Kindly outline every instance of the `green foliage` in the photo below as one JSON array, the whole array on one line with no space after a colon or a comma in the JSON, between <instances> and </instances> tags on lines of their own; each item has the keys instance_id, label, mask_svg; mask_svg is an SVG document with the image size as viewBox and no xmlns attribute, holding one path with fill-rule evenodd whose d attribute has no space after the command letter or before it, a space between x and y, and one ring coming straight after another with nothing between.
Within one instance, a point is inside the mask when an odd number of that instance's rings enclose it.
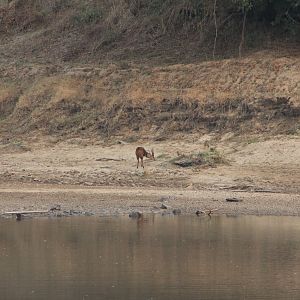
<instances>
[{"instance_id":1,"label":"green foliage","mask_svg":"<svg viewBox=\"0 0 300 300\"><path fill-rule=\"evenodd\" d=\"M254 0L233 0L233 2L238 8L239 9L243 11L244 12L250 11L253 8L254 4Z\"/></svg>"},{"instance_id":2,"label":"green foliage","mask_svg":"<svg viewBox=\"0 0 300 300\"><path fill-rule=\"evenodd\" d=\"M93 0L89 1L79 0L13 0L16 10L8 9L8 0L0 0L1 9L0 14L0 31L7 31L13 28L12 32L28 30L55 19L55 15L66 15L71 26L92 26L96 24L102 24L97 28L102 31L100 40L97 47L113 45L116 40L125 37L130 33L130 38L145 42L149 41L159 46L159 40L165 35L175 35L178 40L186 38L195 34L195 41L199 40L199 50L202 46L207 58L216 50L216 56L234 55L233 49L237 50L240 44L246 49L252 47L262 46L274 38L283 37L290 41L300 41L300 0L215 0L162 0L109 0L105 1Z\"/></svg>"},{"instance_id":3,"label":"green foliage","mask_svg":"<svg viewBox=\"0 0 300 300\"><path fill-rule=\"evenodd\" d=\"M212 167L218 164L222 164L227 163L226 159L224 158L222 154L215 149L210 149L209 151L196 153L196 154L185 155L185 154L179 156L169 161L173 164L181 167L202 166L210 166Z\"/></svg>"},{"instance_id":4,"label":"green foliage","mask_svg":"<svg viewBox=\"0 0 300 300\"><path fill-rule=\"evenodd\" d=\"M279 32L286 33L293 35L300 34L299 28L300 26L300 0L217 0L217 9L216 13L219 25L230 16L234 15L234 18L239 22L237 17L240 13L244 14L246 12L248 16L246 21L249 23L261 24L263 28L269 27L274 29ZM194 23L195 26L191 26L188 28L202 28L206 22L208 27L213 17L213 0L140 0L140 9L145 15L160 16L166 25L177 25L189 23ZM130 2L137 0L128 0Z\"/></svg>"},{"instance_id":5,"label":"green foliage","mask_svg":"<svg viewBox=\"0 0 300 300\"><path fill-rule=\"evenodd\" d=\"M300 34L300 0L284 0L286 1L278 0L274 0L272 1L274 12L275 12L274 17L271 23L272 25L277 27L281 26L285 31L294 35L299 34Z\"/></svg>"},{"instance_id":6,"label":"green foliage","mask_svg":"<svg viewBox=\"0 0 300 300\"><path fill-rule=\"evenodd\" d=\"M293 35L300 34L300 0L237 0L233 0L238 9L249 12L250 10L251 13L249 22L260 22L281 32L286 33Z\"/></svg>"}]
</instances>

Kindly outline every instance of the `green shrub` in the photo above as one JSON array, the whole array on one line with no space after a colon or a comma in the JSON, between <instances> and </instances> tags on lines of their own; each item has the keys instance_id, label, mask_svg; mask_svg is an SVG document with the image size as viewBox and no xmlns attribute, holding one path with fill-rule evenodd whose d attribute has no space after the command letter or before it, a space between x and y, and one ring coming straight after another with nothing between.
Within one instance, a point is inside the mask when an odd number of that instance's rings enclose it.
<instances>
[{"instance_id":1,"label":"green shrub","mask_svg":"<svg viewBox=\"0 0 300 300\"><path fill-rule=\"evenodd\" d=\"M227 162L221 153L219 152L215 149L210 149L209 151L201 152L194 154L185 155L185 154L179 156L169 161L173 164L182 167L203 166L210 166L212 167L218 164L226 163Z\"/></svg>"}]
</instances>

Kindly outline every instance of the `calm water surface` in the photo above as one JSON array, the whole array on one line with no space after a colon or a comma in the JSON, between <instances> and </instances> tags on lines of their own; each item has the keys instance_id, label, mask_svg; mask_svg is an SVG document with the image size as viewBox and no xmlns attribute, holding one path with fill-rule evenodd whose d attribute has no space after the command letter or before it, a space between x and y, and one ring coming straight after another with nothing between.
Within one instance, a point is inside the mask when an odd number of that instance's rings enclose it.
<instances>
[{"instance_id":1,"label":"calm water surface","mask_svg":"<svg viewBox=\"0 0 300 300\"><path fill-rule=\"evenodd\" d=\"M296 299L300 299L300 218L290 217L223 217L202 218L181 216L175 217L149 216L140 221L132 220L126 217L104 218L34 219L20 221L0 219L0 299L162 299Z\"/></svg>"}]
</instances>

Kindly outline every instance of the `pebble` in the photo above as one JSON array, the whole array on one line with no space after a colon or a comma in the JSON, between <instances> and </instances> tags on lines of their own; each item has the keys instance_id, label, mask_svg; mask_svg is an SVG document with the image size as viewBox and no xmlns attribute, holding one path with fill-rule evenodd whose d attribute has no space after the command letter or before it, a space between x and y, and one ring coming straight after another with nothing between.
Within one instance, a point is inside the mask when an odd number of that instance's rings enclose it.
<instances>
[{"instance_id":1,"label":"pebble","mask_svg":"<svg viewBox=\"0 0 300 300\"><path fill-rule=\"evenodd\" d=\"M137 211L133 211L135 212L131 212L129 215L130 218L141 218L142 217L142 213Z\"/></svg>"}]
</instances>

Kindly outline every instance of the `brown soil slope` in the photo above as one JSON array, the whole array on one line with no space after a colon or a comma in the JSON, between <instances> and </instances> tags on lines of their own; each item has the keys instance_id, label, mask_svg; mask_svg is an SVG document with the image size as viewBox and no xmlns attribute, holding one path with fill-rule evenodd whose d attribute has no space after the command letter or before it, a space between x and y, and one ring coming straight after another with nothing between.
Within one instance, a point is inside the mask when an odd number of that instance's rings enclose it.
<instances>
[{"instance_id":1,"label":"brown soil slope","mask_svg":"<svg viewBox=\"0 0 300 300\"><path fill-rule=\"evenodd\" d=\"M273 53L260 52L240 60L230 59L212 62L202 62L191 64L181 64L158 67L149 65L121 64L82 65L24 64L16 64L2 65L0 75L0 96L1 130L2 134L37 134L61 136L97 136L124 135L142 136L146 131L148 136L157 138L179 132L197 132L202 133L213 132L236 131L240 133L260 133L267 132L271 134L285 133L294 134L299 130L300 110L300 56L277 56Z\"/></svg>"}]
</instances>

